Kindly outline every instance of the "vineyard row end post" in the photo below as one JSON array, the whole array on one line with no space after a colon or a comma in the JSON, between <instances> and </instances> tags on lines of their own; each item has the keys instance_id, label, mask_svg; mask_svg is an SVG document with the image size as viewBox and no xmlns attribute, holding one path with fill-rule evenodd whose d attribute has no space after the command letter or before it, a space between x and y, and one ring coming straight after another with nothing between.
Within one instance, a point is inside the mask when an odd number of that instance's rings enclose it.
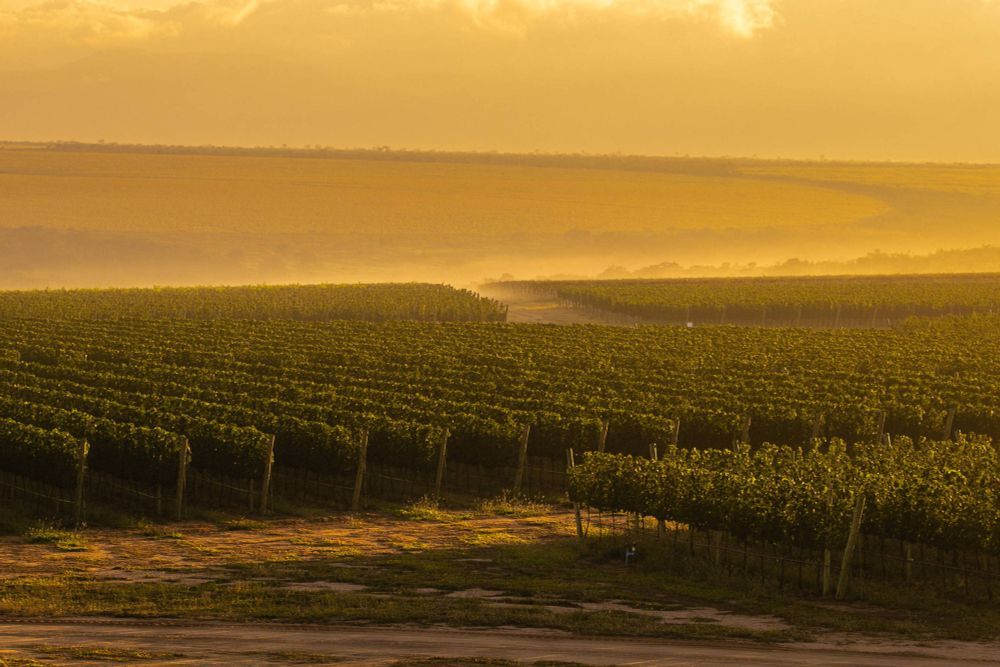
<instances>
[{"instance_id":1,"label":"vineyard row end post","mask_svg":"<svg viewBox=\"0 0 1000 667\"><path fill-rule=\"evenodd\" d=\"M191 452L188 440L185 438L179 450L178 470L175 499L175 519L180 521L183 517L183 507L188 466Z\"/></svg>"},{"instance_id":2,"label":"vineyard row end post","mask_svg":"<svg viewBox=\"0 0 1000 667\"><path fill-rule=\"evenodd\" d=\"M515 495L521 492L527 457L528 440L529 440L531 429L531 424L526 424L523 429L520 441L517 468L513 488L513 492Z\"/></svg>"},{"instance_id":3,"label":"vineyard row end post","mask_svg":"<svg viewBox=\"0 0 1000 667\"><path fill-rule=\"evenodd\" d=\"M836 600L842 600L846 595L849 581L851 561L859 538L866 498L864 493L859 493L855 505L852 517L852 521L847 543L844 550L843 556L836 593Z\"/></svg>"},{"instance_id":4,"label":"vineyard row end post","mask_svg":"<svg viewBox=\"0 0 1000 667\"><path fill-rule=\"evenodd\" d=\"M582 545L584 541L584 536L581 511L579 503L574 501L573 505L574 509L576 530L577 534L578 542ZM575 459L573 449L570 448L566 450L567 462L567 470L570 471L575 467Z\"/></svg>"},{"instance_id":5,"label":"vineyard row end post","mask_svg":"<svg viewBox=\"0 0 1000 667\"><path fill-rule=\"evenodd\" d=\"M353 512L359 511L360 507L362 490L366 468L369 433L366 429L362 434L361 443L359 448L355 482L354 487L351 507Z\"/></svg>"},{"instance_id":6,"label":"vineyard row end post","mask_svg":"<svg viewBox=\"0 0 1000 667\"><path fill-rule=\"evenodd\" d=\"M442 434L439 444L438 458L435 482L435 497L441 496L446 466L447 446L450 435L450 431L446 428Z\"/></svg>"},{"instance_id":7,"label":"vineyard row end post","mask_svg":"<svg viewBox=\"0 0 1000 667\"><path fill-rule=\"evenodd\" d=\"M943 437L942 439L946 441L951 439L954 431L954 424L957 412L957 407L952 407L947 414L946 420L943 431Z\"/></svg>"},{"instance_id":8,"label":"vineyard row end post","mask_svg":"<svg viewBox=\"0 0 1000 667\"><path fill-rule=\"evenodd\" d=\"M598 436L597 451L600 452L604 452L606 447L606 442L609 429L609 420L602 420L600 424L600 428Z\"/></svg>"},{"instance_id":9,"label":"vineyard row end post","mask_svg":"<svg viewBox=\"0 0 1000 667\"><path fill-rule=\"evenodd\" d=\"M274 454L276 435L271 435L269 442L263 477L261 484L260 494L259 511L262 515L268 513L270 510L268 503L274 464Z\"/></svg>"},{"instance_id":10,"label":"vineyard row end post","mask_svg":"<svg viewBox=\"0 0 1000 667\"><path fill-rule=\"evenodd\" d=\"M85 440L80 441L80 448L77 466L77 474L74 503L74 515L75 524L78 528L82 523L84 514L84 488L86 469L86 462L89 451L89 443Z\"/></svg>"}]
</instances>

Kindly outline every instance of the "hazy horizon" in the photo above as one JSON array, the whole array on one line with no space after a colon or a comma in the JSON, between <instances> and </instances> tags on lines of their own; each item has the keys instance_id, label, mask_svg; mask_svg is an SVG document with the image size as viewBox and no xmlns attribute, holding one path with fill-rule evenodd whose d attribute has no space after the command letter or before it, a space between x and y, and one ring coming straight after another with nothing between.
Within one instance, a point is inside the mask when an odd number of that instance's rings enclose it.
<instances>
[{"instance_id":1,"label":"hazy horizon","mask_svg":"<svg viewBox=\"0 0 1000 667\"><path fill-rule=\"evenodd\" d=\"M498 277L668 277L728 275L1000 271L1000 168L995 166L814 162L624 156L471 154L160 147L73 144L37 145L0 144L0 288L405 281L445 282L466 286Z\"/></svg>"},{"instance_id":2,"label":"hazy horizon","mask_svg":"<svg viewBox=\"0 0 1000 667\"><path fill-rule=\"evenodd\" d=\"M309 142L301 144L136 142L70 137L55 137L32 139L22 137L0 136L0 148L28 147L94 151L118 150L123 152L152 153L168 151L191 155L280 155L324 159L382 158L403 161L467 160L472 161L506 158L521 162L549 158L626 160L632 159L718 163L774 163L877 166L896 166L991 167L1000 166L1000 158L986 161L897 159L889 158L845 158L778 155L714 153L651 153L614 151L554 150L509 151L478 147L459 149L430 147L419 145L408 146L377 143L370 145L338 145Z\"/></svg>"}]
</instances>

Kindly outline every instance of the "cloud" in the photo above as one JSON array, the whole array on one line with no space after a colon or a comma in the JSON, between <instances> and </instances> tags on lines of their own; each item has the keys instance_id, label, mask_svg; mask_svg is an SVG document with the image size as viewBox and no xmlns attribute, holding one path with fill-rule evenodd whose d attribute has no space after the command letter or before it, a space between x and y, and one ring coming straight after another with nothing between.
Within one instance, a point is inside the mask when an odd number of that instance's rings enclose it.
<instances>
[{"instance_id":1,"label":"cloud","mask_svg":"<svg viewBox=\"0 0 1000 667\"><path fill-rule=\"evenodd\" d=\"M298 14L313 16L318 6L330 20L392 15L424 17L448 14L468 27L495 28L525 32L538 20L553 20L569 25L589 19L624 17L657 20L681 20L714 21L730 34L748 38L775 25L777 14L773 0L332 0L304 3L299 0L61 0L7 6L0 0L0 36L41 39L94 46L134 42L173 36L206 28L234 29L266 6L272 15L293 16ZM318 33L336 26L313 26Z\"/></svg>"},{"instance_id":2,"label":"cloud","mask_svg":"<svg viewBox=\"0 0 1000 667\"><path fill-rule=\"evenodd\" d=\"M193 9L197 14L211 22L224 26L236 26L240 24L260 8L260 0L217 0L213 2L199 3L185 6Z\"/></svg>"},{"instance_id":3,"label":"cloud","mask_svg":"<svg viewBox=\"0 0 1000 667\"><path fill-rule=\"evenodd\" d=\"M97 3L73 0L47 2L15 10L0 10L0 34L18 37L42 36L51 37L54 32L66 39L87 44L102 44L112 42L126 42L146 39L158 33L173 30L169 24L160 20L152 13L144 11L135 11Z\"/></svg>"},{"instance_id":4,"label":"cloud","mask_svg":"<svg viewBox=\"0 0 1000 667\"><path fill-rule=\"evenodd\" d=\"M48 41L95 46L140 42L156 38L176 36L191 28L204 26L233 27L240 25L260 7L260 0L213 0L176 3L161 3L158 8L92 0L55 0L9 9L0 8L0 36L28 41Z\"/></svg>"},{"instance_id":5,"label":"cloud","mask_svg":"<svg viewBox=\"0 0 1000 667\"><path fill-rule=\"evenodd\" d=\"M397 0L376 0L370 6L383 11L404 11L408 8L418 7L424 10L454 9L464 13L479 25L521 23L536 17L554 17L570 20L580 19L589 16L615 15L664 20L709 18L715 20L727 31L742 37L751 37L759 31L773 27L777 19L775 0L412 0L408 3Z\"/></svg>"}]
</instances>

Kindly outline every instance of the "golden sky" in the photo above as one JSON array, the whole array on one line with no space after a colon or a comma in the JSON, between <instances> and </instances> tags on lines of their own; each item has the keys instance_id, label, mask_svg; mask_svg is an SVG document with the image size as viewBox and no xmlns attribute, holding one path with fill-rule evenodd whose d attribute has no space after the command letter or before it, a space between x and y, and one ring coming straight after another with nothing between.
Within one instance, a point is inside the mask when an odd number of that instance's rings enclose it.
<instances>
[{"instance_id":1,"label":"golden sky","mask_svg":"<svg viewBox=\"0 0 1000 667\"><path fill-rule=\"evenodd\" d=\"M1000 0L0 0L0 138L200 144L375 146L471 150L592 152L1000 162Z\"/></svg>"}]
</instances>

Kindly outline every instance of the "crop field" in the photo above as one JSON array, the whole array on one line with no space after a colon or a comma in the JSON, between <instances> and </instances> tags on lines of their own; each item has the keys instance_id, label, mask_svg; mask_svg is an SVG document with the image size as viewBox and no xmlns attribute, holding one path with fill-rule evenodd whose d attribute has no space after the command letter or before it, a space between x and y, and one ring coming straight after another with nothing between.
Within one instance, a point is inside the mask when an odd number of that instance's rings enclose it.
<instances>
[{"instance_id":1,"label":"crop field","mask_svg":"<svg viewBox=\"0 0 1000 667\"><path fill-rule=\"evenodd\" d=\"M998 561L1000 397L1000 319L988 313L907 320L890 328L819 328L506 324L507 305L471 292L424 284L359 285L0 292L0 534L0 623L7 659L76 665L104 659L159 664L239 660L233 664L364 663L405 653L451 660L411 664L516 665L542 657L595 665L595 635L613 655L648 659L663 654L665 640L697 640L692 660L740 661L750 649L769 662L841 659L891 665L884 651L905 649L928 660L992 660L999 627L994 600ZM955 309L986 297L969 288L937 295ZM483 627L473 642L465 628L400 632L399 624L426 624L428 619L453 628ZM154 629L166 616L187 627L183 645ZM639 549L640 561L622 566L625 549ZM991 277L963 279L989 292ZM887 278L864 288L884 294ZM315 623L323 632L279 624ZM857 614L879 608L878 622ZM809 290L790 291L804 304Z\"/></svg>"},{"instance_id":2,"label":"crop field","mask_svg":"<svg viewBox=\"0 0 1000 667\"><path fill-rule=\"evenodd\" d=\"M449 461L501 469L513 468L525 454L562 462L567 449L645 454L651 444L720 449L738 442L802 445L814 438L840 437L852 443L878 440L880 432L911 437L947 438L958 431L1000 438L999 343L996 315L916 321L890 330L820 330L775 328L544 326L486 323L253 320L238 312L222 320L201 320L199 308L191 308L192 319L107 319L107 304L123 298L123 311L133 315L159 303L164 292L36 292L35 303L64 309L68 318L4 318L0 324L0 415L11 434L6 470L65 488L73 486L86 440L91 468L122 479L170 487L178 482L177 452L189 445L191 467L209 474L257 481L259 490L272 456L276 467L344 477L353 474L361 446L372 461L417 470L433 470L445 440ZM378 320L399 310L399 302L378 303L374 296L388 288L374 288L369 314ZM447 306L457 293L466 305L495 307L470 295L438 290L437 297ZM188 289L167 296L201 304L205 293ZM270 289L248 292L267 305ZM88 308L105 301L105 310Z\"/></svg>"},{"instance_id":3,"label":"crop field","mask_svg":"<svg viewBox=\"0 0 1000 667\"><path fill-rule=\"evenodd\" d=\"M676 324L737 324L757 326L889 327L910 317L937 317L953 315L992 314L1000 310L1000 278L995 274L971 274L967 275L879 276L771 278L574 281L511 281L484 285L483 289L502 296L528 295L535 298L557 300L611 314L635 318L641 322Z\"/></svg>"},{"instance_id":4,"label":"crop field","mask_svg":"<svg viewBox=\"0 0 1000 667\"><path fill-rule=\"evenodd\" d=\"M595 275L613 266L640 267L674 261L687 265L853 259L877 249L890 253L925 253L1000 243L1000 193L996 192L994 172L984 167L815 163L625 157L476 155L372 151L172 149L151 147L1 144L0 163L0 287L27 288L52 286L237 284L255 282L292 282L441 280L464 285L509 272L521 277L560 274Z\"/></svg>"},{"instance_id":5,"label":"crop field","mask_svg":"<svg viewBox=\"0 0 1000 667\"><path fill-rule=\"evenodd\" d=\"M581 168L571 164L545 166L365 159L330 159L248 156L54 152L39 150L0 150L0 186L6 194L0 206L4 226L43 226L108 231L177 231L180 220L184 231L269 232L338 234L371 233L375 222L381 235L410 234L433 230L474 234L518 234L540 229L559 234L575 229L597 232L633 232L649 229L694 229L704 227L707 219L720 228L786 227L848 223L884 212L885 206L869 196L846 194L822 187L772 180L739 179L709 174ZM59 200L46 196L58 185Z\"/></svg>"},{"instance_id":6,"label":"crop field","mask_svg":"<svg viewBox=\"0 0 1000 667\"><path fill-rule=\"evenodd\" d=\"M411 283L407 284L350 285L268 286L88 290L0 291L0 318L65 319L139 319L148 320L181 319L213 320L220 319L325 321L332 320L354 320L383 321L392 320L472 322L505 321L505 308L500 303L465 290L458 290L447 286Z\"/></svg>"},{"instance_id":7,"label":"crop field","mask_svg":"<svg viewBox=\"0 0 1000 667\"><path fill-rule=\"evenodd\" d=\"M584 464L571 470L571 496L577 501L604 511L632 513L733 536L733 542L777 545L817 551L839 547L847 542L853 516L860 513L858 530L883 549L887 539L934 547L940 554L966 552L982 571L982 583L989 585L991 565L984 564L1000 551L1000 500L995 493L1000 479L1000 461L990 440L960 437L954 440L916 443L903 437L847 447L842 441L804 449L766 445L752 452L749 447L701 452L667 448L654 460L599 453L589 454ZM886 555L883 550L875 564L886 568ZM861 510L857 504L860 498L866 499Z\"/></svg>"}]
</instances>

